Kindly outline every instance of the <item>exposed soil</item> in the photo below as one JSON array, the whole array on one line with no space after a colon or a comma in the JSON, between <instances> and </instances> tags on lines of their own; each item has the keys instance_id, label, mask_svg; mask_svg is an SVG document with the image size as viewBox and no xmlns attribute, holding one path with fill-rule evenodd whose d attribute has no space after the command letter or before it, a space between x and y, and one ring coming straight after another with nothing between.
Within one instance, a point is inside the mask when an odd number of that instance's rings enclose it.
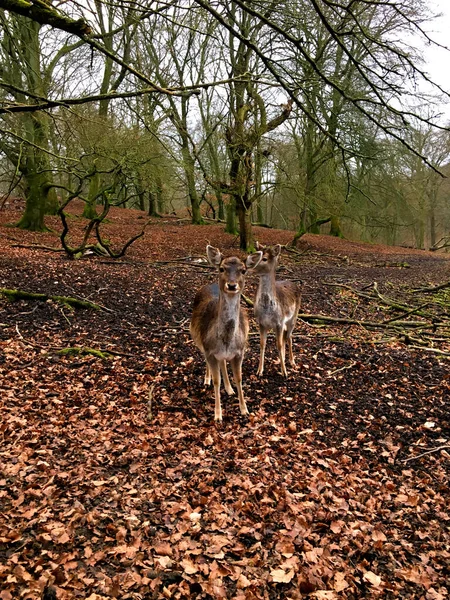
<instances>
[{"instance_id":1,"label":"exposed soil","mask_svg":"<svg viewBox=\"0 0 450 600\"><path fill-rule=\"evenodd\" d=\"M0 599L35 598L81 599L221 598L250 599L299 598L409 598L430 600L448 598L450 553L449 479L450 293L446 287L429 294L413 291L450 281L449 255L358 243L322 236L304 235L295 252L283 252L279 277L297 280L302 290L302 307L294 347L298 365L285 380L280 374L273 336L269 338L264 377L256 377L260 341L253 320L244 366L244 389L251 417L240 417L236 397L222 396L224 424L215 427L213 392L202 387L204 364L187 331L191 304L197 288L217 277L204 261L206 242L221 248L225 255L239 254L236 240L217 225L193 226L174 217L153 220L144 237L132 245L124 259L115 261L94 256L70 262L63 253L23 246L60 246L57 233L28 233L4 226L18 219L22 203L13 201L0 212L0 287L88 299L106 310L71 309L56 302L10 301L0 294L1 471L0 476ZM139 231L146 219L142 212L115 209L103 231L118 248ZM290 243L293 232L256 228L256 239L265 244ZM307 315L322 315L364 323L318 322ZM85 222L75 214L69 219L75 235L81 236ZM253 298L257 280L249 275L245 294ZM398 328L363 325L398 320ZM92 348L110 354L101 359L81 349ZM56 232L61 227L56 217L47 221ZM407 322L423 321L424 327L411 329ZM59 353L66 348L78 348L78 355Z\"/></svg>"}]
</instances>

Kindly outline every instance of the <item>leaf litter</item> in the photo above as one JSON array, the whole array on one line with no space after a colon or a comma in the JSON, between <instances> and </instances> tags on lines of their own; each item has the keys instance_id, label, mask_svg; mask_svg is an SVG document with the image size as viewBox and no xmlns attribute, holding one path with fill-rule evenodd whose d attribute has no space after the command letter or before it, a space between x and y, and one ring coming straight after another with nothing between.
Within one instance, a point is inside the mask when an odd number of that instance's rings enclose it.
<instances>
[{"instance_id":1,"label":"leaf litter","mask_svg":"<svg viewBox=\"0 0 450 600\"><path fill-rule=\"evenodd\" d=\"M52 302L0 300L1 471L0 476L0 599L73 599L232 598L238 600L289 598L387 598L448 599L450 562L448 494L450 377L447 359L362 327L299 322L294 343L298 366L285 380L279 373L273 337L269 339L265 377L256 377L260 342L253 321L244 368L244 389L251 414L248 420L240 417L235 397L224 399L224 423L219 429L214 425L212 392L202 388L204 366L188 335L188 322L194 290L215 276L181 260L167 265L154 262L202 255L206 240L233 255L236 241L218 226L198 227L168 219L154 222L121 263L91 259L71 263L60 255L15 246L19 235L29 243L56 244L50 234L21 233L1 226L0 286L89 299L113 311L70 310ZM322 236L306 236L300 242L300 260L284 253L280 275L303 280L303 313L385 319L382 307L323 283L332 279L361 290L376 280L383 293L404 295L407 289L442 283L448 277L450 262L446 256L346 242ZM131 237L143 213L118 211L109 227L111 239ZM58 348L87 347L113 353L107 360L91 355L60 355ZM288 243L291 232L257 229L261 243ZM256 282L249 276L246 294L252 298ZM15 216L1 212L2 223ZM390 267L408 262L408 269ZM440 349L449 349L444 337Z\"/></svg>"}]
</instances>

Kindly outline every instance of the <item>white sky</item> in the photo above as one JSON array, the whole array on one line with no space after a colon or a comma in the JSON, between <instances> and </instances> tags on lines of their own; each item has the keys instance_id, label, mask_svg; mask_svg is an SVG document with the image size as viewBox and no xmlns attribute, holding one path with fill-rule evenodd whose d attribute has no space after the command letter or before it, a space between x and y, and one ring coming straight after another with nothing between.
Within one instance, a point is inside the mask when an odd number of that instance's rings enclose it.
<instances>
[{"instance_id":1,"label":"white sky","mask_svg":"<svg viewBox=\"0 0 450 600\"><path fill-rule=\"evenodd\" d=\"M445 90L450 93L450 51L442 49L433 46L424 48L424 57L426 62L422 69L428 73L432 80L439 84ZM442 16L434 20L433 23L428 25L427 30L431 38L446 47L450 48L450 0L429 0L429 8L434 13L442 13ZM450 119L450 97L442 105L442 110L446 120Z\"/></svg>"}]
</instances>

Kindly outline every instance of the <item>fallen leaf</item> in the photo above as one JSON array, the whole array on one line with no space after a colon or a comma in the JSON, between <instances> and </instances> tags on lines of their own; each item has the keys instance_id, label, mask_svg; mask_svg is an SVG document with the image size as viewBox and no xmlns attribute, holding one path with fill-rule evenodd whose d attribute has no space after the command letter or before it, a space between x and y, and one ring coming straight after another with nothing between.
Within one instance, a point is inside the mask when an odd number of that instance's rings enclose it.
<instances>
[{"instance_id":1,"label":"fallen leaf","mask_svg":"<svg viewBox=\"0 0 450 600\"><path fill-rule=\"evenodd\" d=\"M294 570L289 571L287 572L282 569L275 569L270 572L273 581L277 583L289 583L292 579L294 575Z\"/></svg>"},{"instance_id":2,"label":"fallen leaf","mask_svg":"<svg viewBox=\"0 0 450 600\"><path fill-rule=\"evenodd\" d=\"M375 587L379 587L381 584L381 577L377 575L371 571L365 571L363 575L363 579Z\"/></svg>"},{"instance_id":3,"label":"fallen leaf","mask_svg":"<svg viewBox=\"0 0 450 600\"><path fill-rule=\"evenodd\" d=\"M180 563L184 570L186 574L194 574L198 572L198 570L199 570L197 566L194 562L187 558L185 558Z\"/></svg>"}]
</instances>

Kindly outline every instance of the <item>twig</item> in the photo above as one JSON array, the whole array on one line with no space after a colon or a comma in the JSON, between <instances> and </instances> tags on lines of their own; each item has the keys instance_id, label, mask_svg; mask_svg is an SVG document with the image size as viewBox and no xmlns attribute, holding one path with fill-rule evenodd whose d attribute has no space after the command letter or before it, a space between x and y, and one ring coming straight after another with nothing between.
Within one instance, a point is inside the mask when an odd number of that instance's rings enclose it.
<instances>
[{"instance_id":1,"label":"twig","mask_svg":"<svg viewBox=\"0 0 450 600\"><path fill-rule=\"evenodd\" d=\"M411 348L433 353L447 357L450 357L450 352L448 352L435 348L430 347L422 346L411 345L407 344L409 348Z\"/></svg>"},{"instance_id":2,"label":"twig","mask_svg":"<svg viewBox=\"0 0 450 600\"><path fill-rule=\"evenodd\" d=\"M153 383L150 388L148 393L147 412L147 416L148 420L152 420L153 416L152 409L153 393L154 393L155 384Z\"/></svg>"},{"instance_id":3,"label":"twig","mask_svg":"<svg viewBox=\"0 0 450 600\"><path fill-rule=\"evenodd\" d=\"M328 378L341 371L353 368L357 363L358 362L354 361L353 362L340 368L336 369L328 374L326 377L327 378Z\"/></svg>"},{"instance_id":4,"label":"twig","mask_svg":"<svg viewBox=\"0 0 450 600\"><path fill-rule=\"evenodd\" d=\"M168 264L178 262L183 262L197 260L201 260L201 262L206 263L206 259L202 256L188 256L180 258L172 259L164 261L154 261L150 264L154 265L157 264L163 264L161 265Z\"/></svg>"},{"instance_id":5,"label":"twig","mask_svg":"<svg viewBox=\"0 0 450 600\"><path fill-rule=\"evenodd\" d=\"M424 308L430 305L430 303L426 303L419 306L390 319L386 321L383 323L388 324L415 313L423 308Z\"/></svg>"},{"instance_id":6,"label":"twig","mask_svg":"<svg viewBox=\"0 0 450 600\"><path fill-rule=\"evenodd\" d=\"M254 302L249 298L243 294L241 294L241 297L244 302L247 306L252 307L254 306Z\"/></svg>"},{"instance_id":7,"label":"twig","mask_svg":"<svg viewBox=\"0 0 450 600\"><path fill-rule=\"evenodd\" d=\"M436 448L427 451L418 455L409 458L402 461L404 463L406 463L410 461L418 459L426 455L428 455L439 451L445 449L450 449L450 445L443 445Z\"/></svg>"},{"instance_id":8,"label":"twig","mask_svg":"<svg viewBox=\"0 0 450 600\"><path fill-rule=\"evenodd\" d=\"M64 311L63 307L61 305L60 311L64 318L67 322L69 325L70 327L71 325L71 324L69 320Z\"/></svg>"}]
</instances>

